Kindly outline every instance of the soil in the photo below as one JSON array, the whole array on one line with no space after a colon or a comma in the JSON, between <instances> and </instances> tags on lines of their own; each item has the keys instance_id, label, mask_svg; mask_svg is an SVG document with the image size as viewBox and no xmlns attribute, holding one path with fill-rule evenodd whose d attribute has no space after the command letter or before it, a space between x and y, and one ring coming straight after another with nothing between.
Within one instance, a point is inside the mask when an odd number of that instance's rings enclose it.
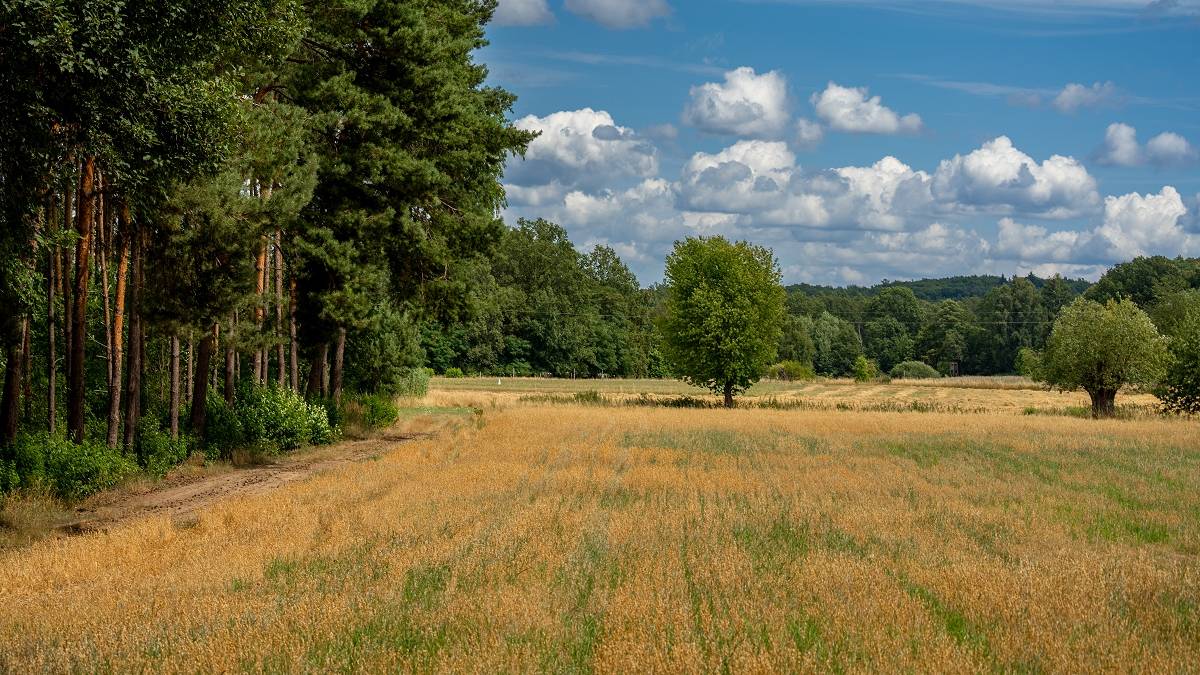
<instances>
[{"instance_id":1,"label":"soil","mask_svg":"<svg viewBox=\"0 0 1200 675\"><path fill-rule=\"evenodd\" d=\"M180 467L160 481L101 494L81 504L76 510L73 518L58 528L63 534L79 534L104 530L137 519L153 516L167 516L177 520L185 520L211 504L234 497L266 493L324 471L377 458L400 443L431 437L429 433L392 433L367 440L346 441L329 447L313 449L275 458L264 464L244 467L225 466L215 471L195 466Z\"/></svg>"}]
</instances>

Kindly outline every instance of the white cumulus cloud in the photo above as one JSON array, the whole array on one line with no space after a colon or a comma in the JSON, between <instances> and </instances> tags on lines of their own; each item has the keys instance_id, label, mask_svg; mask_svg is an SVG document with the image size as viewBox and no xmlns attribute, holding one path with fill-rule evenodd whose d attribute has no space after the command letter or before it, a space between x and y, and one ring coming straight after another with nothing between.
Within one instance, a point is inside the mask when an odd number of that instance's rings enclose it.
<instances>
[{"instance_id":1,"label":"white cumulus cloud","mask_svg":"<svg viewBox=\"0 0 1200 675\"><path fill-rule=\"evenodd\" d=\"M769 137L781 134L789 122L789 109L786 78L776 70L759 75L750 67L741 67L725 74L723 83L708 83L691 88L691 98L683 113L684 123L710 133L756 137Z\"/></svg>"},{"instance_id":2,"label":"white cumulus cloud","mask_svg":"<svg viewBox=\"0 0 1200 675\"><path fill-rule=\"evenodd\" d=\"M801 149L807 149L815 147L821 143L824 137L824 129L820 124L806 118L799 118L796 123L796 146Z\"/></svg>"},{"instance_id":3,"label":"white cumulus cloud","mask_svg":"<svg viewBox=\"0 0 1200 675\"><path fill-rule=\"evenodd\" d=\"M1040 163L1015 147L1008 137L1002 135L970 153L942 161L934 175L932 189L935 198L944 205L957 210L978 212L1023 213L1058 219L1077 217L1096 210L1100 203L1096 182L1083 165L1072 157L1054 155Z\"/></svg>"},{"instance_id":4,"label":"white cumulus cloud","mask_svg":"<svg viewBox=\"0 0 1200 675\"><path fill-rule=\"evenodd\" d=\"M557 112L545 117L529 116L516 121L515 126L520 129L542 132L529 146L524 160L516 159L509 163L505 182L520 186L548 185L555 182L570 188L581 186L592 188L608 186L621 179L651 177L658 173L658 155L655 146L641 138L631 129L619 126L608 112L586 109ZM517 196L510 189L510 199Z\"/></svg>"},{"instance_id":5,"label":"white cumulus cloud","mask_svg":"<svg viewBox=\"0 0 1200 675\"><path fill-rule=\"evenodd\" d=\"M655 19L667 17L671 14L671 9L666 0L566 0L565 6L567 10L612 29L626 29L646 26Z\"/></svg>"},{"instance_id":6,"label":"white cumulus cloud","mask_svg":"<svg viewBox=\"0 0 1200 675\"><path fill-rule=\"evenodd\" d=\"M883 105L880 96L870 96L867 88L844 87L830 81L825 90L812 96L811 101L819 118L823 120L834 130L855 133L898 134L919 132L923 127L923 122L918 114L900 115Z\"/></svg>"},{"instance_id":7,"label":"white cumulus cloud","mask_svg":"<svg viewBox=\"0 0 1200 675\"><path fill-rule=\"evenodd\" d=\"M1163 132L1152 138L1143 147L1138 142L1136 128L1123 123L1113 123L1107 128L1104 146L1098 154L1098 159L1102 164L1131 167L1149 163L1159 166L1182 165L1196 160L1200 155L1187 139L1173 132Z\"/></svg>"},{"instance_id":8,"label":"white cumulus cloud","mask_svg":"<svg viewBox=\"0 0 1200 675\"><path fill-rule=\"evenodd\" d=\"M1062 113L1073 113L1083 108L1111 105L1117 102L1121 94L1113 82L1097 82L1090 86L1076 83L1071 83L1065 86L1052 101L1052 105Z\"/></svg>"},{"instance_id":9,"label":"white cumulus cloud","mask_svg":"<svg viewBox=\"0 0 1200 675\"><path fill-rule=\"evenodd\" d=\"M554 21L554 16L547 4L547 0L500 0L493 18L495 24L505 26L526 26L546 24Z\"/></svg>"}]
</instances>

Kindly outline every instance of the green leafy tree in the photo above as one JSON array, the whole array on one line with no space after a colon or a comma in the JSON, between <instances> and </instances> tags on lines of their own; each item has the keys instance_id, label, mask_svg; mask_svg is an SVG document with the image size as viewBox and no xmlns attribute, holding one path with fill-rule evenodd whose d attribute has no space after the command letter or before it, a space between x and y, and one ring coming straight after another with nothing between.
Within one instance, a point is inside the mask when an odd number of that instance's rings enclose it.
<instances>
[{"instance_id":1,"label":"green leafy tree","mask_svg":"<svg viewBox=\"0 0 1200 675\"><path fill-rule=\"evenodd\" d=\"M826 311L819 315L813 322L812 333L815 354L814 367L819 374L833 376L842 376L850 373L857 357L862 354L862 344L858 333L852 324Z\"/></svg>"},{"instance_id":2,"label":"green leafy tree","mask_svg":"<svg viewBox=\"0 0 1200 675\"><path fill-rule=\"evenodd\" d=\"M1162 299L1154 309L1152 316L1160 331L1171 339L1169 347L1170 358L1165 377L1155 393L1162 400L1164 409L1171 413L1193 415L1200 414L1200 291L1190 290L1171 294Z\"/></svg>"},{"instance_id":3,"label":"green leafy tree","mask_svg":"<svg viewBox=\"0 0 1200 675\"><path fill-rule=\"evenodd\" d=\"M968 345L968 367L972 373L1014 373L1017 354L1021 348L1028 347L1038 349L1043 346L1046 334L1045 328L1050 320L1045 311L1038 290L1028 279L1018 278L1007 284L993 289L979 303L976 312L980 329L971 335Z\"/></svg>"},{"instance_id":4,"label":"green leafy tree","mask_svg":"<svg viewBox=\"0 0 1200 675\"><path fill-rule=\"evenodd\" d=\"M665 277L669 292L664 315L660 322L664 351L673 371L690 383L723 394L726 407L734 406L734 395L748 389L775 359L781 333L785 294L780 284L781 273L771 250L744 242L732 243L721 236L690 238L677 242L667 259Z\"/></svg>"},{"instance_id":5,"label":"green leafy tree","mask_svg":"<svg viewBox=\"0 0 1200 675\"><path fill-rule=\"evenodd\" d=\"M953 300L944 300L934 307L927 322L922 327L917 337L915 351L924 362L936 368L943 374L950 374L955 365L960 364L966 356L967 338L973 331L973 319L968 309L960 302Z\"/></svg>"},{"instance_id":6,"label":"green leafy tree","mask_svg":"<svg viewBox=\"0 0 1200 675\"><path fill-rule=\"evenodd\" d=\"M1185 259L1172 259L1161 256L1135 258L1129 262L1118 264L1105 273L1097 283L1086 292L1085 297L1098 302L1105 302L1109 300L1129 299L1142 308L1149 309L1162 298L1173 293L1200 285L1200 261Z\"/></svg>"},{"instance_id":7,"label":"green leafy tree","mask_svg":"<svg viewBox=\"0 0 1200 675\"><path fill-rule=\"evenodd\" d=\"M778 351L779 358L784 361L792 361L812 365L815 359L816 351L812 336L813 320L806 316L796 316L789 314L784 317L782 328L782 335Z\"/></svg>"},{"instance_id":8,"label":"green leafy tree","mask_svg":"<svg viewBox=\"0 0 1200 675\"><path fill-rule=\"evenodd\" d=\"M1081 298L1064 309L1056 322L1041 360L1040 379L1053 387L1066 391L1083 389L1091 398L1093 415L1098 418L1115 416L1115 397L1122 387L1129 385L1154 386L1163 378L1168 358L1167 339L1159 334L1149 316L1130 300L1110 301L1104 305Z\"/></svg>"}]
</instances>

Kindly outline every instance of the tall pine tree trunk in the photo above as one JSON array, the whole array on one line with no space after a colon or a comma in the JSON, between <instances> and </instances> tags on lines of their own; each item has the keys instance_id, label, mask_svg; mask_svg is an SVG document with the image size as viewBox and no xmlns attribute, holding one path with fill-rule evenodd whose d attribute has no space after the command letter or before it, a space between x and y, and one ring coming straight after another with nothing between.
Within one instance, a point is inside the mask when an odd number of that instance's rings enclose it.
<instances>
[{"instance_id":1,"label":"tall pine tree trunk","mask_svg":"<svg viewBox=\"0 0 1200 675\"><path fill-rule=\"evenodd\" d=\"M254 362L253 369L255 384L265 383L267 375L265 371L266 353L261 343L264 325L265 312L267 269L267 239L264 235L260 240L255 260L256 280L256 301L254 313L255 326L258 332L259 343L254 352Z\"/></svg>"},{"instance_id":2,"label":"tall pine tree trunk","mask_svg":"<svg viewBox=\"0 0 1200 675\"><path fill-rule=\"evenodd\" d=\"M142 312L144 269L144 231L139 227L136 233L131 232L132 244L129 319L129 351L127 385L125 395L125 415L124 446L128 451L134 448L141 416L142 381L144 354L144 324Z\"/></svg>"},{"instance_id":3,"label":"tall pine tree trunk","mask_svg":"<svg viewBox=\"0 0 1200 675\"><path fill-rule=\"evenodd\" d=\"M85 433L87 304L90 267L89 257L92 243L92 231L94 211L95 159L89 156L81 169L76 223L79 237L77 244L74 294L73 322L70 351L71 367L69 386L69 414L68 427L72 440L77 444L83 442Z\"/></svg>"},{"instance_id":4,"label":"tall pine tree trunk","mask_svg":"<svg viewBox=\"0 0 1200 675\"><path fill-rule=\"evenodd\" d=\"M0 393L0 450L11 446L18 432L20 419L21 371L24 358L23 351L24 335L28 322L27 318L18 320L16 316L6 318L0 328L3 333L0 337L6 345L4 349L5 363L3 389Z\"/></svg>"},{"instance_id":5,"label":"tall pine tree trunk","mask_svg":"<svg viewBox=\"0 0 1200 675\"><path fill-rule=\"evenodd\" d=\"M195 356L194 345L193 340L189 337L187 344L187 364L186 381L187 385L184 392L186 404L191 405L192 399L192 383L194 382L195 364L194 360Z\"/></svg>"},{"instance_id":6,"label":"tall pine tree trunk","mask_svg":"<svg viewBox=\"0 0 1200 675\"><path fill-rule=\"evenodd\" d=\"M332 375L332 397L335 402L340 403L343 385L343 374L344 356L347 332L345 328L339 328L333 362Z\"/></svg>"},{"instance_id":7,"label":"tall pine tree trunk","mask_svg":"<svg viewBox=\"0 0 1200 675\"><path fill-rule=\"evenodd\" d=\"M287 369L285 363L285 350L283 336L283 311L284 296L283 285L284 267L281 247L282 239L281 231L277 230L275 236L274 258L275 262L275 331L277 342L277 364L278 368L277 379L278 384L281 388L287 385Z\"/></svg>"},{"instance_id":8,"label":"tall pine tree trunk","mask_svg":"<svg viewBox=\"0 0 1200 675\"><path fill-rule=\"evenodd\" d=\"M51 434L56 433L57 397L57 383L56 306L56 296L59 259L58 251L55 247L49 251L50 256L48 274L47 295L47 431Z\"/></svg>"},{"instance_id":9,"label":"tall pine tree trunk","mask_svg":"<svg viewBox=\"0 0 1200 675\"><path fill-rule=\"evenodd\" d=\"M190 428L197 438L203 439L207 420L206 411L209 382L209 374L211 370L211 361L215 346L217 326L215 325L204 336L197 349L195 369L195 376L192 382Z\"/></svg>"},{"instance_id":10,"label":"tall pine tree trunk","mask_svg":"<svg viewBox=\"0 0 1200 675\"><path fill-rule=\"evenodd\" d=\"M63 315L63 371L65 383L69 385L71 378L72 362L71 351L73 327L72 274L73 267L72 263L71 246L66 245L61 248L61 257L57 282L59 286L59 294L62 299ZM62 217L63 232L74 230L74 212L76 204L76 196L73 189L74 179L67 182L64 192L64 205Z\"/></svg>"},{"instance_id":11,"label":"tall pine tree trunk","mask_svg":"<svg viewBox=\"0 0 1200 675\"><path fill-rule=\"evenodd\" d=\"M112 378L109 390L109 404L107 424L107 443L110 448L117 448L121 418L121 411L124 359L124 334L126 295L126 287L134 230L130 222L128 207L123 206L121 212L122 245L117 271L115 305L112 330Z\"/></svg>"},{"instance_id":12,"label":"tall pine tree trunk","mask_svg":"<svg viewBox=\"0 0 1200 675\"><path fill-rule=\"evenodd\" d=\"M299 391L299 353L298 328L296 316L297 312L297 284L293 273L289 286L290 294L289 303L289 323L290 345L289 363L291 387L293 391Z\"/></svg>"},{"instance_id":13,"label":"tall pine tree trunk","mask_svg":"<svg viewBox=\"0 0 1200 675\"><path fill-rule=\"evenodd\" d=\"M223 391L226 403L231 404L234 402L235 389L236 357L233 337L237 318L235 313L231 319L231 329L228 337L226 341L225 354L224 386Z\"/></svg>"},{"instance_id":14,"label":"tall pine tree trunk","mask_svg":"<svg viewBox=\"0 0 1200 675\"><path fill-rule=\"evenodd\" d=\"M311 399L324 395L325 381L325 366L328 356L328 343L321 343L314 352L311 363L308 382L306 388L306 397Z\"/></svg>"},{"instance_id":15,"label":"tall pine tree trunk","mask_svg":"<svg viewBox=\"0 0 1200 675\"><path fill-rule=\"evenodd\" d=\"M23 390L24 410L24 416L27 420L32 414L32 401L33 397L32 376L32 360L31 337L32 328L30 319L26 318L23 322L23 340L22 355L23 359L22 368L22 373L24 384Z\"/></svg>"},{"instance_id":16,"label":"tall pine tree trunk","mask_svg":"<svg viewBox=\"0 0 1200 675\"><path fill-rule=\"evenodd\" d=\"M169 404L169 422L171 439L177 440L179 436L179 422L181 395L180 378L180 341L178 335L172 335L170 339L170 358L169 371L170 381Z\"/></svg>"}]
</instances>

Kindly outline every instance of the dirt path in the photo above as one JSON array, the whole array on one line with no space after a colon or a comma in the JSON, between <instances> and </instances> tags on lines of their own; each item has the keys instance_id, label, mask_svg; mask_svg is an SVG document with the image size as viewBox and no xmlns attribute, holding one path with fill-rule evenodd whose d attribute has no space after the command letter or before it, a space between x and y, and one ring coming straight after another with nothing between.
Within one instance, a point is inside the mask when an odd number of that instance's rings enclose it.
<instances>
[{"instance_id":1,"label":"dirt path","mask_svg":"<svg viewBox=\"0 0 1200 675\"><path fill-rule=\"evenodd\" d=\"M85 502L76 509L76 517L59 528L63 533L85 533L103 530L137 519L153 516L165 516L182 520L210 505L233 497L266 493L327 470L373 459L402 443L432 437L432 433L392 433L366 440L348 441L279 458L265 465L240 468L231 467L215 474L193 468L177 470L162 481L139 488L120 490L104 494Z\"/></svg>"}]
</instances>

